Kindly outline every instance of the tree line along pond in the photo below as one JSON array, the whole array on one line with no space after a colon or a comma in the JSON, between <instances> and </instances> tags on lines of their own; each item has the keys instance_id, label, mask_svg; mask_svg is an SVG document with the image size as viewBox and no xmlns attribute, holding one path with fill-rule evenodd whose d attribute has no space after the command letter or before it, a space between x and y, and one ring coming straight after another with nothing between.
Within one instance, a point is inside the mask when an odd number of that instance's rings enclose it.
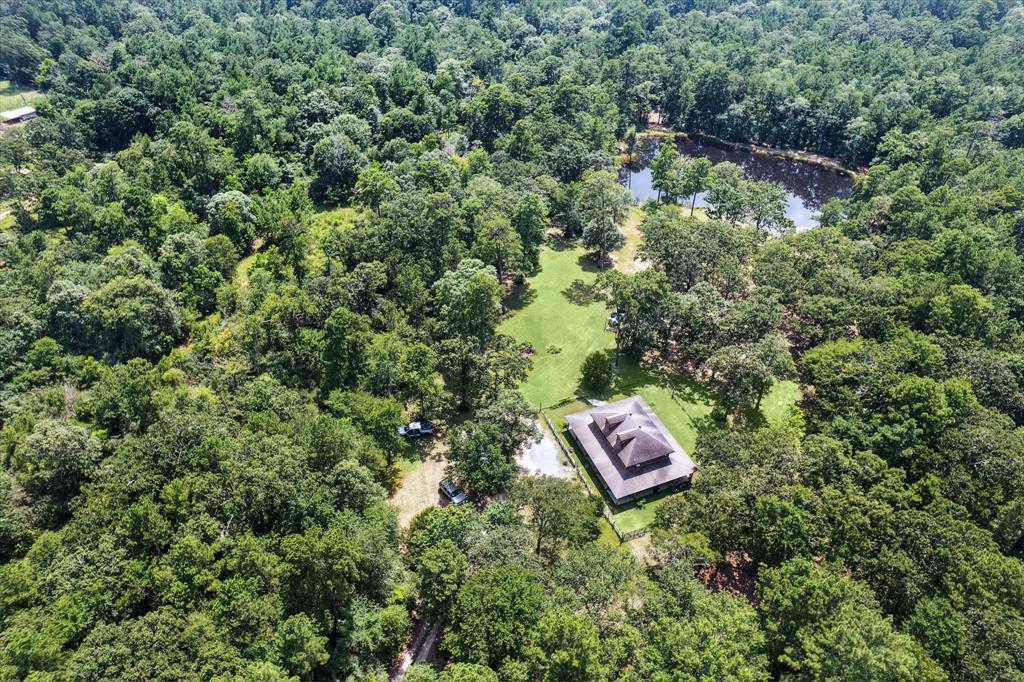
<instances>
[{"instance_id":1,"label":"tree line along pond","mask_svg":"<svg viewBox=\"0 0 1024 682\"><path fill-rule=\"evenodd\" d=\"M722 147L702 141L679 137L675 142L680 155L687 158L707 157L715 164L728 161L739 165L749 180L776 182L786 193L786 215L798 229L817 226L819 209L830 199L847 197L853 189L853 179L846 174L818 165L795 159ZM634 200L641 203L647 200L658 198L658 191L653 185L651 165L662 144L668 141L654 136L645 136L637 139L632 160L622 165L619 172L620 182L629 189ZM705 191L697 195L696 207L706 207Z\"/></svg>"}]
</instances>

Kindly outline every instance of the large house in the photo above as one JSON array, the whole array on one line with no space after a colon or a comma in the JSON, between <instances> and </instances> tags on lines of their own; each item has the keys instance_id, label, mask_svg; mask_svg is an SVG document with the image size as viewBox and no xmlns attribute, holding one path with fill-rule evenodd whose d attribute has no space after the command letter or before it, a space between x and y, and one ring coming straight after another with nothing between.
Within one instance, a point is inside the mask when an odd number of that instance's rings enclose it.
<instances>
[{"instance_id":1,"label":"large house","mask_svg":"<svg viewBox=\"0 0 1024 682\"><path fill-rule=\"evenodd\" d=\"M614 503L621 504L658 492L671 489L689 482L696 468L693 462L643 398L639 396L632 397L572 414L566 418L569 430L585 455L600 482Z\"/></svg>"}]
</instances>

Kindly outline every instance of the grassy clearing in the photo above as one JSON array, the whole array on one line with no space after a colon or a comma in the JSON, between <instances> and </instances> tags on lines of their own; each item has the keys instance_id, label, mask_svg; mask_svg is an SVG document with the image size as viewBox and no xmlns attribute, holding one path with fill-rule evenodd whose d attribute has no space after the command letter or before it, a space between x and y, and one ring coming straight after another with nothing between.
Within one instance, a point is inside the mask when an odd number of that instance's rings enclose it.
<instances>
[{"instance_id":1,"label":"grassy clearing","mask_svg":"<svg viewBox=\"0 0 1024 682\"><path fill-rule=\"evenodd\" d=\"M585 250L556 241L541 253L541 271L527 280L525 287L509 302L513 313L499 326L501 332L530 343L535 351L532 370L520 389L532 405L551 405L575 393L580 377L580 368L583 358L592 351L614 347L614 337L605 328L608 313L604 302L594 297L593 287L597 274Z\"/></svg>"},{"instance_id":2,"label":"grassy clearing","mask_svg":"<svg viewBox=\"0 0 1024 682\"><path fill-rule=\"evenodd\" d=\"M310 221L308 227L308 233L310 240L310 248L307 253L305 266L309 272L315 272L327 261L323 249L324 240L333 232L343 232L351 228L361 214L360 210L354 207L339 207L318 209Z\"/></svg>"},{"instance_id":3,"label":"grassy clearing","mask_svg":"<svg viewBox=\"0 0 1024 682\"><path fill-rule=\"evenodd\" d=\"M233 282L239 290L248 288L248 276L258 254L253 253L241 259L237 264L234 275Z\"/></svg>"},{"instance_id":4,"label":"grassy clearing","mask_svg":"<svg viewBox=\"0 0 1024 682\"><path fill-rule=\"evenodd\" d=\"M604 301L596 298L592 289L596 275L584 249L577 247L566 247L561 243L541 253L541 271L527 281L526 289L513 304L513 313L501 324L500 331L532 345L535 351L533 368L520 388L530 404L547 407L564 402L553 414L567 414L565 404L584 404L578 400L584 395L579 386L580 367L586 355L594 350L614 350L614 336L605 328L608 312ZM608 400L638 393L644 396L684 447L691 450L695 445L697 433L714 409L714 399L707 391L686 377L672 375L622 359L612 389L605 394L587 396Z\"/></svg>"},{"instance_id":5,"label":"grassy clearing","mask_svg":"<svg viewBox=\"0 0 1024 682\"><path fill-rule=\"evenodd\" d=\"M620 546L620 542L611 525L603 516L599 522L599 530L600 532L598 541L611 547L615 548Z\"/></svg>"},{"instance_id":6,"label":"grassy clearing","mask_svg":"<svg viewBox=\"0 0 1024 682\"><path fill-rule=\"evenodd\" d=\"M423 458L401 458L397 461L400 472L400 484L389 501L398 508L398 519L401 527L406 527L416 515L425 509L439 504L442 500L439 490L439 483L443 477L447 461L441 452L442 448L435 448Z\"/></svg>"},{"instance_id":7,"label":"grassy clearing","mask_svg":"<svg viewBox=\"0 0 1024 682\"><path fill-rule=\"evenodd\" d=\"M5 111L24 106L31 106L37 103L45 97L42 93L30 87L12 84L9 80L0 80L0 111Z\"/></svg>"},{"instance_id":8,"label":"grassy clearing","mask_svg":"<svg viewBox=\"0 0 1024 682\"><path fill-rule=\"evenodd\" d=\"M782 423L789 417L790 409L803 397L802 392L798 384L792 381L783 381L775 383L763 400L760 409L761 414L767 423L773 425Z\"/></svg>"},{"instance_id":9,"label":"grassy clearing","mask_svg":"<svg viewBox=\"0 0 1024 682\"><path fill-rule=\"evenodd\" d=\"M617 269L627 273L631 273L641 269L641 264L637 259L637 253L642 237L639 227L644 215L643 210L638 207L633 207L628 218L622 227L622 231L625 238L625 244L613 254Z\"/></svg>"},{"instance_id":10,"label":"grassy clearing","mask_svg":"<svg viewBox=\"0 0 1024 682\"><path fill-rule=\"evenodd\" d=\"M345 230L349 228L361 214L358 208L346 206L318 210L310 221L309 226L311 236L315 239L321 239L328 235L332 230L338 229Z\"/></svg>"},{"instance_id":11,"label":"grassy clearing","mask_svg":"<svg viewBox=\"0 0 1024 682\"><path fill-rule=\"evenodd\" d=\"M323 265L326 259L323 249L323 241L332 231L339 230L343 231L349 229L361 214L358 209L349 207L318 210L308 223L308 234L310 241L310 248L307 254L305 264L308 272L315 272ZM233 282L240 289L248 288L248 276L258 254L258 251L245 256L238 262L234 276Z\"/></svg>"},{"instance_id":12,"label":"grassy clearing","mask_svg":"<svg viewBox=\"0 0 1024 682\"><path fill-rule=\"evenodd\" d=\"M584 249L556 242L541 253L541 270L510 303L511 313L499 330L532 345L535 351L533 368L520 388L530 404L543 406L564 439L572 445L565 431L564 416L587 407L583 397L612 400L635 394L643 396L684 448L692 454L700 433L722 426L713 393L688 377L670 373L660 368L622 360L612 387L603 394L595 395L579 389L580 367L587 354L595 350L614 350L614 337L605 327L608 311L603 301L594 296L593 285L597 275ZM675 492L645 499L642 505L634 504L611 508L617 523L625 533L651 524L658 507ZM800 396L799 386L791 382L779 382L764 399L759 417L769 423L777 423L786 418L789 408ZM582 469L596 490L600 490L586 466Z\"/></svg>"}]
</instances>

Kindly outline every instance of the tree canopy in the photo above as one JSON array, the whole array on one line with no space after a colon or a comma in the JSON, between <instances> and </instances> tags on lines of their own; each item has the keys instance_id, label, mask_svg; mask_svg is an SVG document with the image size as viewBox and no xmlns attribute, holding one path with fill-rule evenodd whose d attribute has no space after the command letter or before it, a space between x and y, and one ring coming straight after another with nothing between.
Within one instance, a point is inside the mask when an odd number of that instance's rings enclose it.
<instances>
[{"instance_id":1,"label":"tree canopy","mask_svg":"<svg viewBox=\"0 0 1024 682\"><path fill-rule=\"evenodd\" d=\"M31 103L39 117L0 129L0 680L383 680L420 627L442 624L440 666L414 664L405 679L422 682L780 679L1013 680L1024 674L1024 58L1024 12L1018 0L935 2L669 0L386 2L211 0L21 0L0 5L0 89L4 109ZM544 248L587 250L578 267L601 269L587 301L615 312L616 360L656 370L660 390L705 393L716 408L692 417L699 472L688 489L629 509L650 523L650 545L615 546L599 499L573 478L523 476L515 457L539 436L535 412L519 392L540 351L503 332L502 320L529 302ZM794 230L779 186L753 179L740 164L679 157L667 143L650 165L659 200L636 206L618 174L643 136L675 132L845 168L856 175L851 196L822 202L818 228ZM470 500L400 517L388 496L425 457L439 456ZM586 391L632 389L605 347L586 360ZM419 419L433 421L439 437L410 443L397 428ZM781 385L800 390L795 406L772 401ZM618 249L639 255L634 269L615 261Z\"/></svg>"}]
</instances>

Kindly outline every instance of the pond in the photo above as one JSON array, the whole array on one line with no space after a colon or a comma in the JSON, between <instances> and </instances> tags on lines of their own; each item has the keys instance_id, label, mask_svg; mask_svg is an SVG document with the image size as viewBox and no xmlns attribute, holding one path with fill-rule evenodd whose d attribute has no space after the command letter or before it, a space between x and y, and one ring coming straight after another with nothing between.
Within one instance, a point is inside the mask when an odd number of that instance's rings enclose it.
<instances>
[{"instance_id":1,"label":"pond","mask_svg":"<svg viewBox=\"0 0 1024 682\"><path fill-rule=\"evenodd\" d=\"M820 166L795 160L728 149L688 139L677 141L679 153L685 157L707 157L714 163L729 161L739 165L748 179L760 181L773 181L785 189L787 201L786 215L798 227L818 226L817 214L824 203L833 198L843 198L849 195L854 182L850 177ZM629 188L635 200L639 202L657 198L658 191L653 188L650 166L660 147L660 139L645 136L637 141L637 162L621 166L620 181ZM704 192L697 196L696 206L705 207Z\"/></svg>"}]
</instances>

